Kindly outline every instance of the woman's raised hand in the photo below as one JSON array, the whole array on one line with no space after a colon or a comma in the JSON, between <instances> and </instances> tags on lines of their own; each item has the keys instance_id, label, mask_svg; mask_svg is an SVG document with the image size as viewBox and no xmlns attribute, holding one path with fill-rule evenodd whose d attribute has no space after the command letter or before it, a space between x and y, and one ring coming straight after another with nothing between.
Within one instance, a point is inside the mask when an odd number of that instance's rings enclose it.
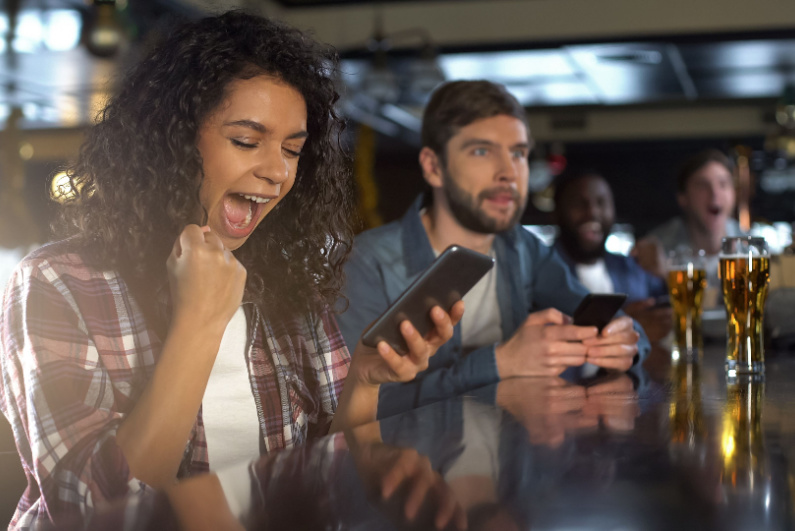
<instances>
[{"instance_id":1,"label":"woman's raised hand","mask_svg":"<svg viewBox=\"0 0 795 531\"><path fill-rule=\"evenodd\" d=\"M246 271L229 250L225 249L220 238L206 226L202 227L192 224L186 226L175 242L167 263L173 307L172 315L174 319L190 319L196 326L220 326L222 332L241 303L246 279Z\"/></svg>"}]
</instances>

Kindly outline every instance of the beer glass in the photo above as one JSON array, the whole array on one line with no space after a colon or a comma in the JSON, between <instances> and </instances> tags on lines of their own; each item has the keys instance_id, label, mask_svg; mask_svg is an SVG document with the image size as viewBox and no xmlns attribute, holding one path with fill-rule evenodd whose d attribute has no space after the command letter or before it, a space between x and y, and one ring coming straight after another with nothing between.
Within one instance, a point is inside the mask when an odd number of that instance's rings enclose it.
<instances>
[{"instance_id":1,"label":"beer glass","mask_svg":"<svg viewBox=\"0 0 795 531\"><path fill-rule=\"evenodd\" d=\"M726 368L730 375L741 373L747 374L764 372L763 329L763 313L768 289L769 271L769 253L764 239L756 237L732 237L723 239L720 256L719 273L727 316L727 349Z\"/></svg>"},{"instance_id":2,"label":"beer glass","mask_svg":"<svg viewBox=\"0 0 795 531\"><path fill-rule=\"evenodd\" d=\"M670 300L674 311L674 332L673 355L677 359L683 357L689 361L697 361L699 353L703 347L701 319L702 317L704 292L707 284L707 278L703 251L696 253L686 248L680 248L668 255L667 264L667 281Z\"/></svg>"}]
</instances>

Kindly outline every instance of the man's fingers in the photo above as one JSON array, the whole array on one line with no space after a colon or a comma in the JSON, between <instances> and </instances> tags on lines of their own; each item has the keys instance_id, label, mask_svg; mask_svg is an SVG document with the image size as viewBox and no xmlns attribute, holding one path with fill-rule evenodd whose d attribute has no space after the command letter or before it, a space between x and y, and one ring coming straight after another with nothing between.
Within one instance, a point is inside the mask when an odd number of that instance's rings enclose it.
<instances>
[{"instance_id":1,"label":"man's fingers","mask_svg":"<svg viewBox=\"0 0 795 531\"><path fill-rule=\"evenodd\" d=\"M595 358L588 357L587 361L602 368L623 371L629 370L632 366L634 359L634 355L632 356L610 357L593 357Z\"/></svg>"},{"instance_id":2,"label":"man's fingers","mask_svg":"<svg viewBox=\"0 0 795 531\"><path fill-rule=\"evenodd\" d=\"M545 359L545 362L548 367L560 366L565 367L569 367L582 365L586 360L586 354L584 353L580 355L560 355L550 356Z\"/></svg>"},{"instance_id":3,"label":"man's fingers","mask_svg":"<svg viewBox=\"0 0 795 531\"><path fill-rule=\"evenodd\" d=\"M597 347L615 345L630 345L637 348L637 343L639 339L639 334L634 329L618 334L614 334L607 337L601 337L585 339L582 343L584 345L589 349Z\"/></svg>"},{"instance_id":4,"label":"man's fingers","mask_svg":"<svg viewBox=\"0 0 795 531\"><path fill-rule=\"evenodd\" d=\"M587 354L588 350L588 346L580 342L555 341L548 345L546 357L552 359L563 356L563 357L574 356L583 356Z\"/></svg>"},{"instance_id":5,"label":"man's fingers","mask_svg":"<svg viewBox=\"0 0 795 531\"><path fill-rule=\"evenodd\" d=\"M562 325L567 324L567 316L555 308L548 308L548 309L532 313L525 319L525 325L534 326L538 326L552 324Z\"/></svg>"},{"instance_id":6,"label":"man's fingers","mask_svg":"<svg viewBox=\"0 0 795 531\"><path fill-rule=\"evenodd\" d=\"M563 325L557 326L549 326L544 329L543 334L548 340L557 341L581 341L592 338L596 338L598 334L598 330L596 327L588 326Z\"/></svg>"},{"instance_id":7,"label":"man's fingers","mask_svg":"<svg viewBox=\"0 0 795 531\"><path fill-rule=\"evenodd\" d=\"M613 320L606 326L604 328L601 335L604 337L606 337L610 335L617 334L624 331L633 329L633 322L631 318L627 316L623 316Z\"/></svg>"}]
</instances>

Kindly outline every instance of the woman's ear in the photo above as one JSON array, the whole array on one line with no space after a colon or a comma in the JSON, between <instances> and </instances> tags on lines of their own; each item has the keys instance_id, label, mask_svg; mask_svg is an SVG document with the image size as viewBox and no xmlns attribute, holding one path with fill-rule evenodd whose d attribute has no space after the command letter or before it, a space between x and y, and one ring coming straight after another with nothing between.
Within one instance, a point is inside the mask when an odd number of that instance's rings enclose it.
<instances>
[{"instance_id":1,"label":"woman's ear","mask_svg":"<svg viewBox=\"0 0 795 531\"><path fill-rule=\"evenodd\" d=\"M443 173L442 162L437 154L430 148L426 146L422 148L419 154L419 163L423 173L423 177L430 186L434 188L440 188L443 184Z\"/></svg>"}]
</instances>

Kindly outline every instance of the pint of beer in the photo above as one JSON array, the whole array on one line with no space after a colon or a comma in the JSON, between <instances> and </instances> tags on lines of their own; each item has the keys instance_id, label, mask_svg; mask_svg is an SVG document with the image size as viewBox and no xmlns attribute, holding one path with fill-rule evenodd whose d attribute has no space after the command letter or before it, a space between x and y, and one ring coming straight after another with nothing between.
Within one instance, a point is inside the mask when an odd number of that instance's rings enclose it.
<instances>
[{"instance_id":1,"label":"pint of beer","mask_svg":"<svg viewBox=\"0 0 795 531\"><path fill-rule=\"evenodd\" d=\"M668 276L667 281L670 299L674 312L674 335L673 354L675 358L683 357L688 360L697 360L698 354L703 347L701 320L702 316L704 291L707 284L707 278L703 254L693 253L688 249L681 249L668 256Z\"/></svg>"},{"instance_id":2,"label":"pint of beer","mask_svg":"<svg viewBox=\"0 0 795 531\"><path fill-rule=\"evenodd\" d=\"M764 372L763 322L764 308L768 289L769 271L769 254L764 238L746 237L724 238L720 258L719 272L727 316L727 354L726 367L730 374Z\"/></svg>"}]
</instances>

